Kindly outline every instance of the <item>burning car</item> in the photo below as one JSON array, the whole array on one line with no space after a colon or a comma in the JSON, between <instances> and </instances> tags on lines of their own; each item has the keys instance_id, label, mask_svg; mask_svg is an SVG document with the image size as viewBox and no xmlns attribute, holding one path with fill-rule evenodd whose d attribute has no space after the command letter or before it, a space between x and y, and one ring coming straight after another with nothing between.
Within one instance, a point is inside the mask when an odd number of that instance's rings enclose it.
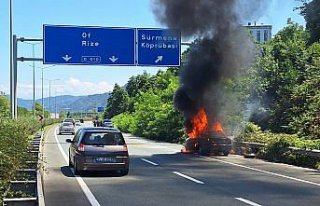
<instances>
[{"instance_id":1,"label":"burning car","mask_svg":"<svg viewBox=\"0 0 320 206\"><path fill-rule=\"evenodd\" d=\"M187 138L184 144L184 148L182 150L183 153L197 153L201 155L206 155L215 154L217 155L222 154L226 156L229 154L232 146L231 139L226 136L223 129L221 124L217 119L213 118L213 120L209 122L208 117L206 113L204 108L201 108L198 112L192 119L190 122L190 130L187 131L189 138Z\"/></svg>"},{"instance_id":2,"label":"burning car","mask_svg":"<svg viewBox=\"0 0 320 206\"><path fill-rule=\"evenodd\" d=\"M183 145L185 147L182 150L183 153L198 153L198 154L207 156L211 154L228 156L230 152L232 144L231 139L222 134L209 133L205 133L207 134L203 134L201 137L193 138L187 138Z\"/></svg>"}]
</instances>

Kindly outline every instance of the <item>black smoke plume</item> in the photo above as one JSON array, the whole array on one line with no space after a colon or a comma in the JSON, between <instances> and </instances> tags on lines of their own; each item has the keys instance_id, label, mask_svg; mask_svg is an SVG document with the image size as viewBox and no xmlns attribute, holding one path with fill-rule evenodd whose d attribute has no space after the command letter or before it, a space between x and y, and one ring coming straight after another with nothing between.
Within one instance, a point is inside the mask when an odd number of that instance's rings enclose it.
<instances>
[{"instance_id":1,"label":"black smoke plume","mask_svg":"<svg viewBox=\"0 0 320 206\"><path fill-rule=\"evenodd\" d=\"M191 47L187 58L187 62L181 67L180 74L180 79L181 87L175 92L174 101L176 108L184 114L186 130L189 131L192 126L191 120L198 111L200 107L204 107L208 116L209 124L216 118L221 118L221 111L228 100L228 94L224 93L222 88L223 82L236 77L253 61L255 48L249 38L248 32L241 26L244 20L249 18L260 12L263 5L261 4L262 0L154 0L153 9L154 13L162 23L166 25L170 28L179 29L184 37L197 39L195 44Z\"/></svg>"}]
</instances>

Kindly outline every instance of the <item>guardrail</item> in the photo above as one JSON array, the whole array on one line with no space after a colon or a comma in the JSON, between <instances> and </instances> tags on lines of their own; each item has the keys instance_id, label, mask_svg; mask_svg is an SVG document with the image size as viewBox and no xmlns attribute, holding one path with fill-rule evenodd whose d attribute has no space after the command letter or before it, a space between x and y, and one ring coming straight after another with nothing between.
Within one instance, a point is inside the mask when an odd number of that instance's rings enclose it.
<instances>
[{"instance_id":1,"label":"guardrail","mask_svg":"<svg viewBox=\"0 0 320 206\"><path fill-rule=\"evenodd\" d=\"M244 152L248 152L248 150L253 153L257 153L259 149L266 146L266 144L250 142L235 142L233 143L233 147L234 149L236 154L240 154L242 155L246 153ZM294 153L299 154L305 155L311 157L315 157L320 158L320 150L312 149L314 150L309 149L305 149L294 147L287 147L288 150Z\"/></svg>"},{"instance_id":2,"label":"guardrail","mask_svg":"<svg viewBox=\"0 0 320 206\"><path fill-rule=\"evenodd\" d=\"M308 149L304 149L293 147L288 147L288 149L295 153L305 155L307 156L320 158L320 150L316 150L314 149L312 150Z\"/></svg>"}]
</instances>

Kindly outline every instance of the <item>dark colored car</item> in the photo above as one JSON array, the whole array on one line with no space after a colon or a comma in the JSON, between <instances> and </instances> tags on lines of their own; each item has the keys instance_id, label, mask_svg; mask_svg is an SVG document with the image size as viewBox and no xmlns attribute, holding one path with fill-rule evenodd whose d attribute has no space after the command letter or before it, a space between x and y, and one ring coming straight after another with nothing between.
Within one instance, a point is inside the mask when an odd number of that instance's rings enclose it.
<instances>
[{"instance_id":1,"label":"dark colored car","mask_svg":"<svg viewBox=\"0 0 320 206\"><path fill-rule=\"evenodd\" d=\"M183 145L184 145L185 151L189 151L194 153L198 153L201 155L205 155L214 154L218 155L221 154L225 156L228 156L230 152L232 145L231 139L222 134L207 133L197 138L187 138L187 139Z\"/></svg>"},{"instance_id":2,"label":"dark colored car","mask_svg":"<svg viewBox=\"0 0 320 206\"><path fill-rule=\"evenodd\" d=\"M69 166L73 166L75 174L79 174L84 171L119 171L123 175L127 175L129 171L129 156L127 146L124 139L122 134L119 130L111 128L97 127L88 127L86 128L80 128L77 132L73 139L73 140L67 138L66 142L71 143L69 150Z\"/></svg>"}]
</instances>

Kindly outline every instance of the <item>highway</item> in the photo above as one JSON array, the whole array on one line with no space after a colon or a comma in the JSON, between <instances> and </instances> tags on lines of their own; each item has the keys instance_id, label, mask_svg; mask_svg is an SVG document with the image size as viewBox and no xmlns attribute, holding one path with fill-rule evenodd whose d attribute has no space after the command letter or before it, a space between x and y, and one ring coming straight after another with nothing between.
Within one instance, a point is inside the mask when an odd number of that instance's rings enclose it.
<instances>
[{"instance_id":1,"label":"highway","mask_svg":"<svg viewBox=\"0 0 320 206\"><path fill-rule=\"evenodd\" d=\"M257 159L246 159L237 155L204 157L196 155L180 153L182 146L177 144L155 142L130 135L124 133L130 156L130 173L126 176L120 176L116 173L106 172L100 172L88 173L81 176L74 176L72 170L68 166L68 144L65 140L73 135L57 135L55 126L45 134L44 155L44 182L45 202L47 206L66 205L75 205L79 206L92 205L136 206L147 205L158 206L181 205L185 206L192 205L204 206L221 205L288 205L292 206L311 205L320 205L320 172L315 170L291 166L284 164L272 163Z\"/></svg>"}]
</instances>

